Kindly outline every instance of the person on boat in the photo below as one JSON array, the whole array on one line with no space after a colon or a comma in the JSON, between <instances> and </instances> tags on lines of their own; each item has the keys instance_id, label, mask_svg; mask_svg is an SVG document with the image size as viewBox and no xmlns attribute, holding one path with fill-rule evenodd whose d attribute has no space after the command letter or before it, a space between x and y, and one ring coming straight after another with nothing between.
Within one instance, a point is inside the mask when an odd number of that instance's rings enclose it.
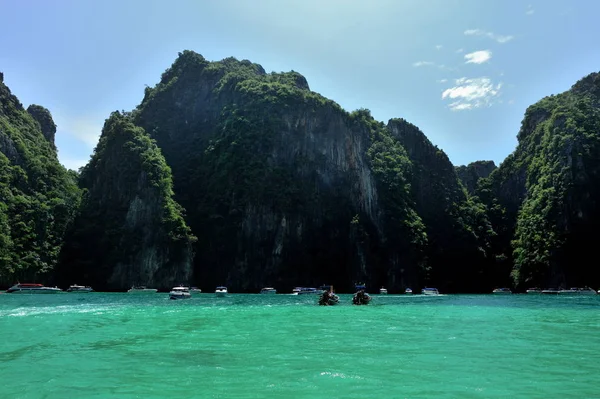
<instances>
[{"instance_id":1,"label":"person on boat","mask_svg":"<svg viewBox=\"0 0 600 399\"><path fill-rule=\"evenodd\" d=\"M320 299L319 303L322 305L329 305L331 300L333 299L333 293L330 291L324 291Z\"/></svg>"}]
</instances>

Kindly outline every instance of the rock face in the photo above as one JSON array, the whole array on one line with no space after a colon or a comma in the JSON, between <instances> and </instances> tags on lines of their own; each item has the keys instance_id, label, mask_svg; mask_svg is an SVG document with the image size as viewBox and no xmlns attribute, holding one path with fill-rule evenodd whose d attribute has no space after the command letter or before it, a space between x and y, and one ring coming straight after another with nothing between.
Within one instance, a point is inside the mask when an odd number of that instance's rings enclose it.
<instances>
[{"instance_id":1,"label":"rock face","mask_svg":"<svg viewBox=\"0 0 600 399\"><path fill-rule=\"evenodd\" d=\"M3 83L0 75L0 285L5 286L18 281L48 281L56 264L64 233L76 210L79 202L79 193L74 176L66 171L59 163L53 144L46 139L39 123L26 111L18 100ZM54 126L50 114L44 109L44 119L50 126Z\"/></svg>"},{"instance_id":2,"label":"rock face","mask_svg":"<svg viewBox=\"0 0 600 399\"><path fill-rule=\"evenodd\" d=\"M459 178L470 194L474 193L478 183L481 178L487 178L496 168L494 161L476 161L464 166L464 165L455 167L456 171Z\"/></svg>"},{"instance_id":3,"label":"rock face","mask_svg":"<svg viewBox=\"0 0 600 399\"><path fill-rule=\"evenodd\" d=\"M103 290L121 290L136 285L145 285L161 289L168 289L175 285L189 282L192 271L192 243L194 239L182 217L183 210L172 198L172 188L171 173L159 149L141 128L134 126L128 117L115 112L106 122L99 143L89 164L81 171L80 184L84 191L80 212L69 232L62 254L60 274L62 280L81 281Z\"/></svg>"},{"instance_id":4,"label":"rock face","mask_svg":"<svg viewBox=\"0 0 600 399\"><path fill-rule=\"evenodd\" d=\"M41 131L44 136L56 151L55 142L56 126L49 111L45 108L41 106L32 104L27 108L27 112L40 124Z\"/></svg>"},{"instance_id":5,"label":"rock face","mask_svg":"<svg viewBox=\"0 0 600 399\"><path fill-rule=\"evenodd\" d=\"M527 109L518 137L519 141L517 149L488 178L482 180L477 193L488 206L492 221L499 233L499 239L495 246L496 255L507 264L513 265L512 275L516 284L522 287L529 285L550 286L579 286L600 284L600 273L598 268L588 266L599 234L597 203L599 198L600 158L600 74L594 73L577 82L570 90L559 95L547 97Z\"/></svg>"}]
</instances>

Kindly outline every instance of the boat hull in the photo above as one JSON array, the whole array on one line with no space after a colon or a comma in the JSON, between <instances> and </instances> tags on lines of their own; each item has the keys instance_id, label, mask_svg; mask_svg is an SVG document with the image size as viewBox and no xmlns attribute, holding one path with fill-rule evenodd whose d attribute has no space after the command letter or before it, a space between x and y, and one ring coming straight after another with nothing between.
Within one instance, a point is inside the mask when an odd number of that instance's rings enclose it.
<instances>
[{"instance_id":1,"label":"boat hull","mask_svg":"<svg viewBox=\"0 0 600 399\"><path fill-rule=\"evenodd\" d=\"M170 293L169 296L170 299L173 300L185 299L189 299L191 298L191 294L189 293Z\"/></svg>"},{"instance_id":2,"label":"boat hull","mask_svg":"<svg viewBox=\"0 0 600 399\"><path fill-rule=\"evenodd\" d=\"M53 288L45 287L47 288L33 289L21 289L7 290L6 293L19 294L55 294L63 292L63 291L57 288Z\"/></svg>"}]
</instances>

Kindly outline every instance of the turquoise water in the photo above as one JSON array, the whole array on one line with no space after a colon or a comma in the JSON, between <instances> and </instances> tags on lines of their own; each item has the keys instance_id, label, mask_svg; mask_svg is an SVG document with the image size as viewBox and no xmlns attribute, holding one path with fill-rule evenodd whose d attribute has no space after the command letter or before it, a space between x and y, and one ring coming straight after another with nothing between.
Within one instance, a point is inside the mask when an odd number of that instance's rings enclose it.
<instances>
[{"instance_id":1,"label":"turquoise water","mask_svg":"<svg viewBox=\"0 0 600 399\"><path fill-rule=\"evenodd\" d=\"M341 304L333 307L316 306L316 296L267 295L233 295L219 299L210 294L197 294L189 301L169 301L167 294L0 295L0 381L4 398L371 398L599 398L600 390L600 297L453 295L434 297L410 296L376 296L369 306L351 306L351 295L341 295Z\"/></svg>"}]
</instances>

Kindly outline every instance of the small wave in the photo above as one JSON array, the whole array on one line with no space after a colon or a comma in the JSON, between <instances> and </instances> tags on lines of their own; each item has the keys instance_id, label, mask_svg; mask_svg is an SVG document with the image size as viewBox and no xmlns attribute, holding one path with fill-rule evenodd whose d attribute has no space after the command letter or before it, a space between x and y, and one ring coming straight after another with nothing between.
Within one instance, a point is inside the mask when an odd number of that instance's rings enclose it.
<instances>
[{"instance_id":1,"label":"small wave","mask_svg":"<svg viewBox=\"0 0 600 399\"><path fill-rule=\"evenodd\" d=\"M105 306L63 305L65 306L47 307L24 307L12 309L5 311L0 311L0 316L13 317L22 317L42 315L63 314L81 314L90 313L101 314L109 310L112 307Z\"/></svg>"},{"instance_id":2,"label":"small wave","mask_svg":"<svg viewBox=\"0 0 600 399\"><path fill-rule=\"evenodd\" d=\"M323 376L328 376L332 378L340 378L344 379L348 378L353 379L357 379L361 380L364 379L363 377L355 375L347 375L343 373L321 372L320 375Z\"/></svg>"}]
</instances>

